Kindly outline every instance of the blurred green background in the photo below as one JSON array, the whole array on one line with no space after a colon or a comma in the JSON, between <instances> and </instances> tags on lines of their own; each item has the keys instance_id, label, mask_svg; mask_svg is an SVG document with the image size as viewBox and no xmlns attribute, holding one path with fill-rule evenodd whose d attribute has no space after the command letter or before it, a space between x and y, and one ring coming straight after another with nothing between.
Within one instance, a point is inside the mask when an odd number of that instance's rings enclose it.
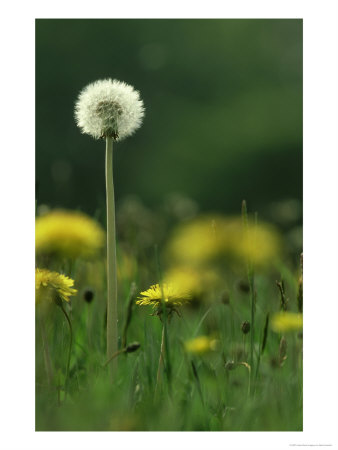
<instances>
[{"instance_id":1,"label":"blurred green background","mask_svg":"<svg viewBox=\"0 0 338 450\"><path fill-rule=\"evenodd\" d=\"M94 80L110 77L125 81L140 91L146 110L144 124L135 134L115 146L114 176L117 205L129 194L137 194L148 207L157 207L170 193L179 192L192 198L202 211L217 210L226 213L240 213L241 200L246 198L250 211L256 210L264 216L274 202L289 200L300 203L302 198L302 20L286 19L224 19L204 20L156 19L63 20L38 19L36 23L36 189L37 201L53 207L78 208L90 214L105 206L104 158L105 144L79 132L74 120L74 103L81 89Z\"/></svg>"}]
</instances>

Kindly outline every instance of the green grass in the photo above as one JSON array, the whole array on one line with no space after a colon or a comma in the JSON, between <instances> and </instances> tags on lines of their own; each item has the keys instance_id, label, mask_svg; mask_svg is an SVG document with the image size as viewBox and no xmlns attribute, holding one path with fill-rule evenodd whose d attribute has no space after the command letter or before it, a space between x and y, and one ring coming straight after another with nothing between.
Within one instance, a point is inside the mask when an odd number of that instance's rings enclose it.
<instances>
[{"instance_id":1,"label":"green grass","mask_svg":"<svg viewBox=\"0 0 338 450\"><path fill-rule=\"evenodd\" d=\"M170 357L170 378L166 358L155 397L155 389L163 325L157 316L151 316L151 308L138 306L133 302L130 310L130 287L133 282L137 283L134 300L138 293L158 281L157 264L152 247L149 251L149 266L145 267L145 253L138 259L139 269L133 277L125 275L119 278L119 328L120 346L124 334L126 317L131 313L126 342L138 341L141 345L137 351L118 355L118 369L112 382L104 365L106 361L106 286L104 264L97 268L93 302L88 303L83 300L83 292L90 280L89 269L95 269L97 263L78 260L70 265L49 259L50 267L73 277L78 293L72 300L71 317L74 335L70 364L67 397L64 392L69 341L69 328L60 308L53 304L43 316L37 309L36 338L36 431L102 431L107 430L138 431L301 431L303 426L302 407L302 340L295 331L284 335L288 345L284 364L279 364L279 349L281 336L267 328L265 351L261 351L267 315L280 310L280 297L275 281L283 278L290 310L297 311L297 267L286 258L276 266L256 270L253 283L256 293L254 335L252 340L250 331L245 337L241 330L241 323L252 318L252 299L250 291L239 287L238 281L246 277L246 264L233 266L227 261L221 261L222 273L230 300L229 304L221 303L222 291L209 292L196 302L181 307L181 317L175 314L167 325L167 347ZM214 336L220 343L215 351L200 356L187 354L184 349L184 341L200 335ZM53 377L49 384L45 365L40 318L43 323ZM247 366L241 363L250 364L251 344L253 355L251 376ZM161 262L161 247L158 256Z\"/></svg>"}]
</instances>

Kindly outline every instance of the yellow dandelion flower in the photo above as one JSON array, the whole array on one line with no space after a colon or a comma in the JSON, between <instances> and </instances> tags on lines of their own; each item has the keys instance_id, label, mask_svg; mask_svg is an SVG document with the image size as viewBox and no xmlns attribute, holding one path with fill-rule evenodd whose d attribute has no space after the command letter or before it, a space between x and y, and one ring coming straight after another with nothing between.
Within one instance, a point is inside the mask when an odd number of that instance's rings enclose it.
<instances>
[{"instance_id":1,"label":"yellow dandelion flower","mask_svg":"<svg viewBox=\"0 0 338 450\"><path fill-rule=\"evenodd\" d=\"M220 275L214 270L205 269L203 270L194 267L182 265L178 265L168 270L164 276L165 281L169 284L176 286L181 291L190 293L194 297L198 297L207 291L210 286L214 286L220 283Z\"/></svg>"},{"instance_id":2,"label":"yellow dandelion flower","mask_svg":"<svg viewBox=\"0 0 338 450\"><path fill-rule=\"evenodd\" d=\"M37 268L35 272L35 280L36 302L39 303L42 301L53 301L57 303L63 300L64 301L69 302L69 297L76 294L77 290L72 287L74 284L74 280L66 276L56 272L52 272L46 269L41 269Z\"/></svg>"},{"instance_id":3,"label":"yellow dandelion flower","mask_svg":"<svg viewBox=\"0 0 338 450\"><path fill-rule=\"evenodd\" d=\"M215 257L219 251L221 245L219 233L216 233L215 226L215 219L200 217L188 223L185 223L177 227L170 242L167 250L169 259L173 259L180 263L193 264L197 265L208 261Z\"/></svg>"},{"instance_id":4,"label":"yellow dandelion flower","mask_svg":"<svg viewBox=\"0 0 338 450\"><path fill-rule=\"evenodd\" d=\"M173 260L181 264L192 264L199 266L225 257L235 261L245 262L249 260L256 265L270 264L280 253L281 247L280 242L281 238L275 228L268 224L260 222L256 226L250 223L247 232L243 228L242 217L228 217L220 215L210 216L199 217L190 222L180 225L175 231L171 240L168 245L167 252L168 259Z\"/></svg>"},{"instance_id":5,"label":"yellow dandelion flower","mask_svg":"<svg viewBox=\"0 0 338 450\"><path fill-rule=\"evenodd\" d=\"M301 313L285 312L275 313L271 320L271 327L273 331L282 333L290 331L294 331L301 330L303 326L303 316Z\"/></svg>"},{"instance_id":6,"label":"yellow dandelion flower","mask_svg":"<svg viewBox=\"0 0 338 450\"><path fill-rule=\"evenodd\" d=\"M88 216L80 212L59 210L55 210L47 214L36 219L35 240L36 238L36 254L50 254L72 258L93 256L104 245L105 233L99 224Z\"/></svg>"},{"instance_id":7,"label":"yellow dandelion flower","mask_svg":"<svg viewBox=\"0 0 338 450\"><path fill-rule=\"evenodd\" d=\"M184 347L186 352L199 355L214 351L217 349L219 341L210 337L206 336L200 336L193 339L189 340L185 342Z\"/></svg>"},{"instance_id":8,"label":"yellow dandelion flower","mask_svg":"<svg viewBox=\"0 0 338 450\"><path fill-rule=\"evenodd\" d=\"M163 283L161 287L159 284L153 285L147 290L140 293L141 297L138 297L136 304L143 306L151 305L155 308L157 307L161 307L162 299L163 294L165 304L169 308L174 308L181 305L186 302L190 300L190 294L186 292L181 291L176 287L170 284Z\"/></svg>"},{"instance_id":9,"label":"yellow dandelion flower","mask_svg":"<svg viewBox=\"0 0 338 450\"><path fill-rule=\"evenodd\" d=\"M236 246L232 249L233 253L241 259L251 261L256 265L261 266L276 259L276 257L280 252L280 237L274 227L265 223L260 223L256 226L250 223L247 232L243 233Z\"/></svg>"}]
</instances>

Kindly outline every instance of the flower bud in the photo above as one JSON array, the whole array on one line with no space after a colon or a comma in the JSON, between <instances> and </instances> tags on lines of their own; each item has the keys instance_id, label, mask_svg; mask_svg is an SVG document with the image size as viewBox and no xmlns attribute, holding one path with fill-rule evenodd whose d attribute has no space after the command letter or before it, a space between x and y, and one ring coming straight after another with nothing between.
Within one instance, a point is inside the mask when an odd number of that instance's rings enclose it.
<instances>
[{"instance_id":1,"label":"flower bud","mask_svg":"<svg viewBox=\"0 0 338 450\"><path fill-rule=\"evenodd\" d=\"M225 305L229 305L230 303L230 295L228 291L224 291L221 296L221 302Z\"/></svg>"},{"instance_id":2,"label":"flower bud","mask_svg":"<svg viewBox=\"0 0 338 450\"><path fill-rule=\"evenodd\" d=\"M247 280L242 279L238 281L237 286L238 290L244 293L249 293L250 291L250 286Z\"/></svg>"},{"instance_id":3,"label":"flower bud","mask_svg":"<svg viewBox=\"0 0 338 450\"><path fill-rule=\"evenodd\" d=\"M130 353L135 351L139 349L140 347L140 343L138 342L134 342L130 344L126 347L126 353Z\"/></svg>"},{"instance_id":4,"label":"flower bud","mask_svg":"<svg viewBox=\"0 0 338 450\"><path fill-rule=\"evenodd\" d=\"M225 364L225 369L229 371L233 370L234 369L236 365L234 361L227 361Z\"/></svg>"},{"instance_id":5,"label":"flower bud","mask_svg":"<svg viewBox=\"0 0 338 450\"><path fill-rule=\"evenodd\" d=\"M91 303L94 297L94 291L91 289L86 289L83 294L83 298L87 303Z\"/></svg>"},{"instance_id":6,"label":"flower bud","mask_svg":"<svg viewBox=\"0 0 338 450\"><path fill-rule=\"evenodd\" d=\"M250 323L248 321L244 321L241 325L241 330L243 334L248 334L250 330Z\"/></svg>"}]
</instances>

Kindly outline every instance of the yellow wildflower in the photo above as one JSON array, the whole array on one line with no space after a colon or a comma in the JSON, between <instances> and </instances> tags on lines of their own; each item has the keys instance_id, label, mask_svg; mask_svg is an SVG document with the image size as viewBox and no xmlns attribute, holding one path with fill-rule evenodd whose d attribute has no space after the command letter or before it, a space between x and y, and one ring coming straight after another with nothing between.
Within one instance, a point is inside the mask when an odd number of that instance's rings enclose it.
<instances>
[{"instance_id":1,"label":"yellow wildflower","mask_svg":"<svg viewBox=\"0 0 338 450\"><path fill-rule=\"evenodd\" d=\"M123 279L131 280L135 279L138 270L137 263L137 262L134 256L125 250L121 249L120 250L118 254L118 259L117 274L118 280L125 280Z\"/></svg>"},{"instance_id":2,"label":"yellow wildflower","mask_svg":"<svg viewBox=\"0 0 338 450\"><path fill-rule=\"evenodd\" d=\"M271 320L271 327L273 331L282 333L284 332L301 330L303 326L303 316L301 313L285 312L275 313Z\"/></svg>"},{"instance_id":3,"label":"yellow wildflower","mask_svg":"<svg viewBox=\"0 0 338 450\"><path fill-rule=\"evenodd\" d=\"M169 257L179 262L189 264L193 263L198 264L211 260L219 251L221 244L219 237L219 233L216 233L215 227L215 223L214 219L201 217L190 222L177 227L169 244L168 251Z\"/></svg>"},{"instance_id":4,"label":"yellow wildflower","mask_svg":"<svg viewBox=\"0 0 338 450\"><path fill-rule=\"evenodd\" d=\"M237 242L233 241L234 246L232 252L238 257L244 261L246 260L251 261L256 265L260 266L270 262L276 258L280 252L280 238L275 229L269 224L258 223L257 226L250 224L246 233L245 231Z\"/></svg>"},{"instance_id":5,"label":"yellow wildflower","mask_svg":"<svg viewBox=\"0 0 338 450\"><path fill-rule=\"evenodd\" d=\"M249 260L256 265L261 265L268 264L279 255L281 247L279 234L271 225L260 222L256 226L250 223L248 231L243 229L242 217L228 217L220 215L213 216L209 215L200 217L188 223L184 223L177 228L168 246L167 251L168 259L172 259L178 263L185 264L192 264L200 266L214 260L225 257L236 261L245 262Z\"/></svg>"},{"instance_id":6,"label":"yellow wildflower","mask_svg":"<svg viewBox=\"0 0 338 450\"><path fill-rule=\"evenodd\" d=\"M186 292L181 291L176 287L170 284L164 283L160 286L159 284L153 285L147 290L140 293L141 297L138 297L136 304L143 306L151 305L155 308L157 307L161 307L162 299L163 294L163 299L167 307L174 309L190 299L190 294Z\"/></svg>"},{"instance_id":7,"label":"yellow wildflower","mask_svg":"<svg viewBox=\"0 0 338 450\"><path fill-rule=\"evenodd\" d=\"M210 351L214 351L216 350L218 345L218 341L217 340L207 336L200 336L193 339L186 341L184 345L186 352L194 354L198 354L198 355L210 352Z\"/></svg>"},{"instance_id":8,"label":"yellow wildflower","mask_svg":"<svg viewBox=\"0 0 338 450\"><path fill-rule=\"evenodd\" d=\"M37 254L50 254L72 258L83 257L88 257L94 255L104 244L105 233L99 224L88 216L80 212L59 210L55 210L45 215L37 218L35 234L36 242L36 250Z\"/></svg>"},{"instance_id":9,"label":"yellow wildflower","mask_svg":"<svg viewBox=\"0 0 338 450\"><path fill-rule=\"evenodd\" d=\"M35 280L36 302L39 303L42 301L54 301L57 303L63 300L64 301L69 302L69 297L76 294L77 290L72 287L74 284L74 280L66 276L56 272L52 272L46 269L41 269L37 268L35 272Z\"/></svg>"},{"instance_id":10,"label":"yellow wildflower","mask_svg":"<svg viewBox=\"0 0 338 450\"><path fill-rule=\"evenodd\" d=\"M220 275L214 270L206 269L202 270L192 266L178 265L168 270L164 276L166 282L175 286L181 291L190 293L194 297L198 297L207 291L210 286L216 287L214 286L220 283Z\"/></svg>"}]
</instances>

